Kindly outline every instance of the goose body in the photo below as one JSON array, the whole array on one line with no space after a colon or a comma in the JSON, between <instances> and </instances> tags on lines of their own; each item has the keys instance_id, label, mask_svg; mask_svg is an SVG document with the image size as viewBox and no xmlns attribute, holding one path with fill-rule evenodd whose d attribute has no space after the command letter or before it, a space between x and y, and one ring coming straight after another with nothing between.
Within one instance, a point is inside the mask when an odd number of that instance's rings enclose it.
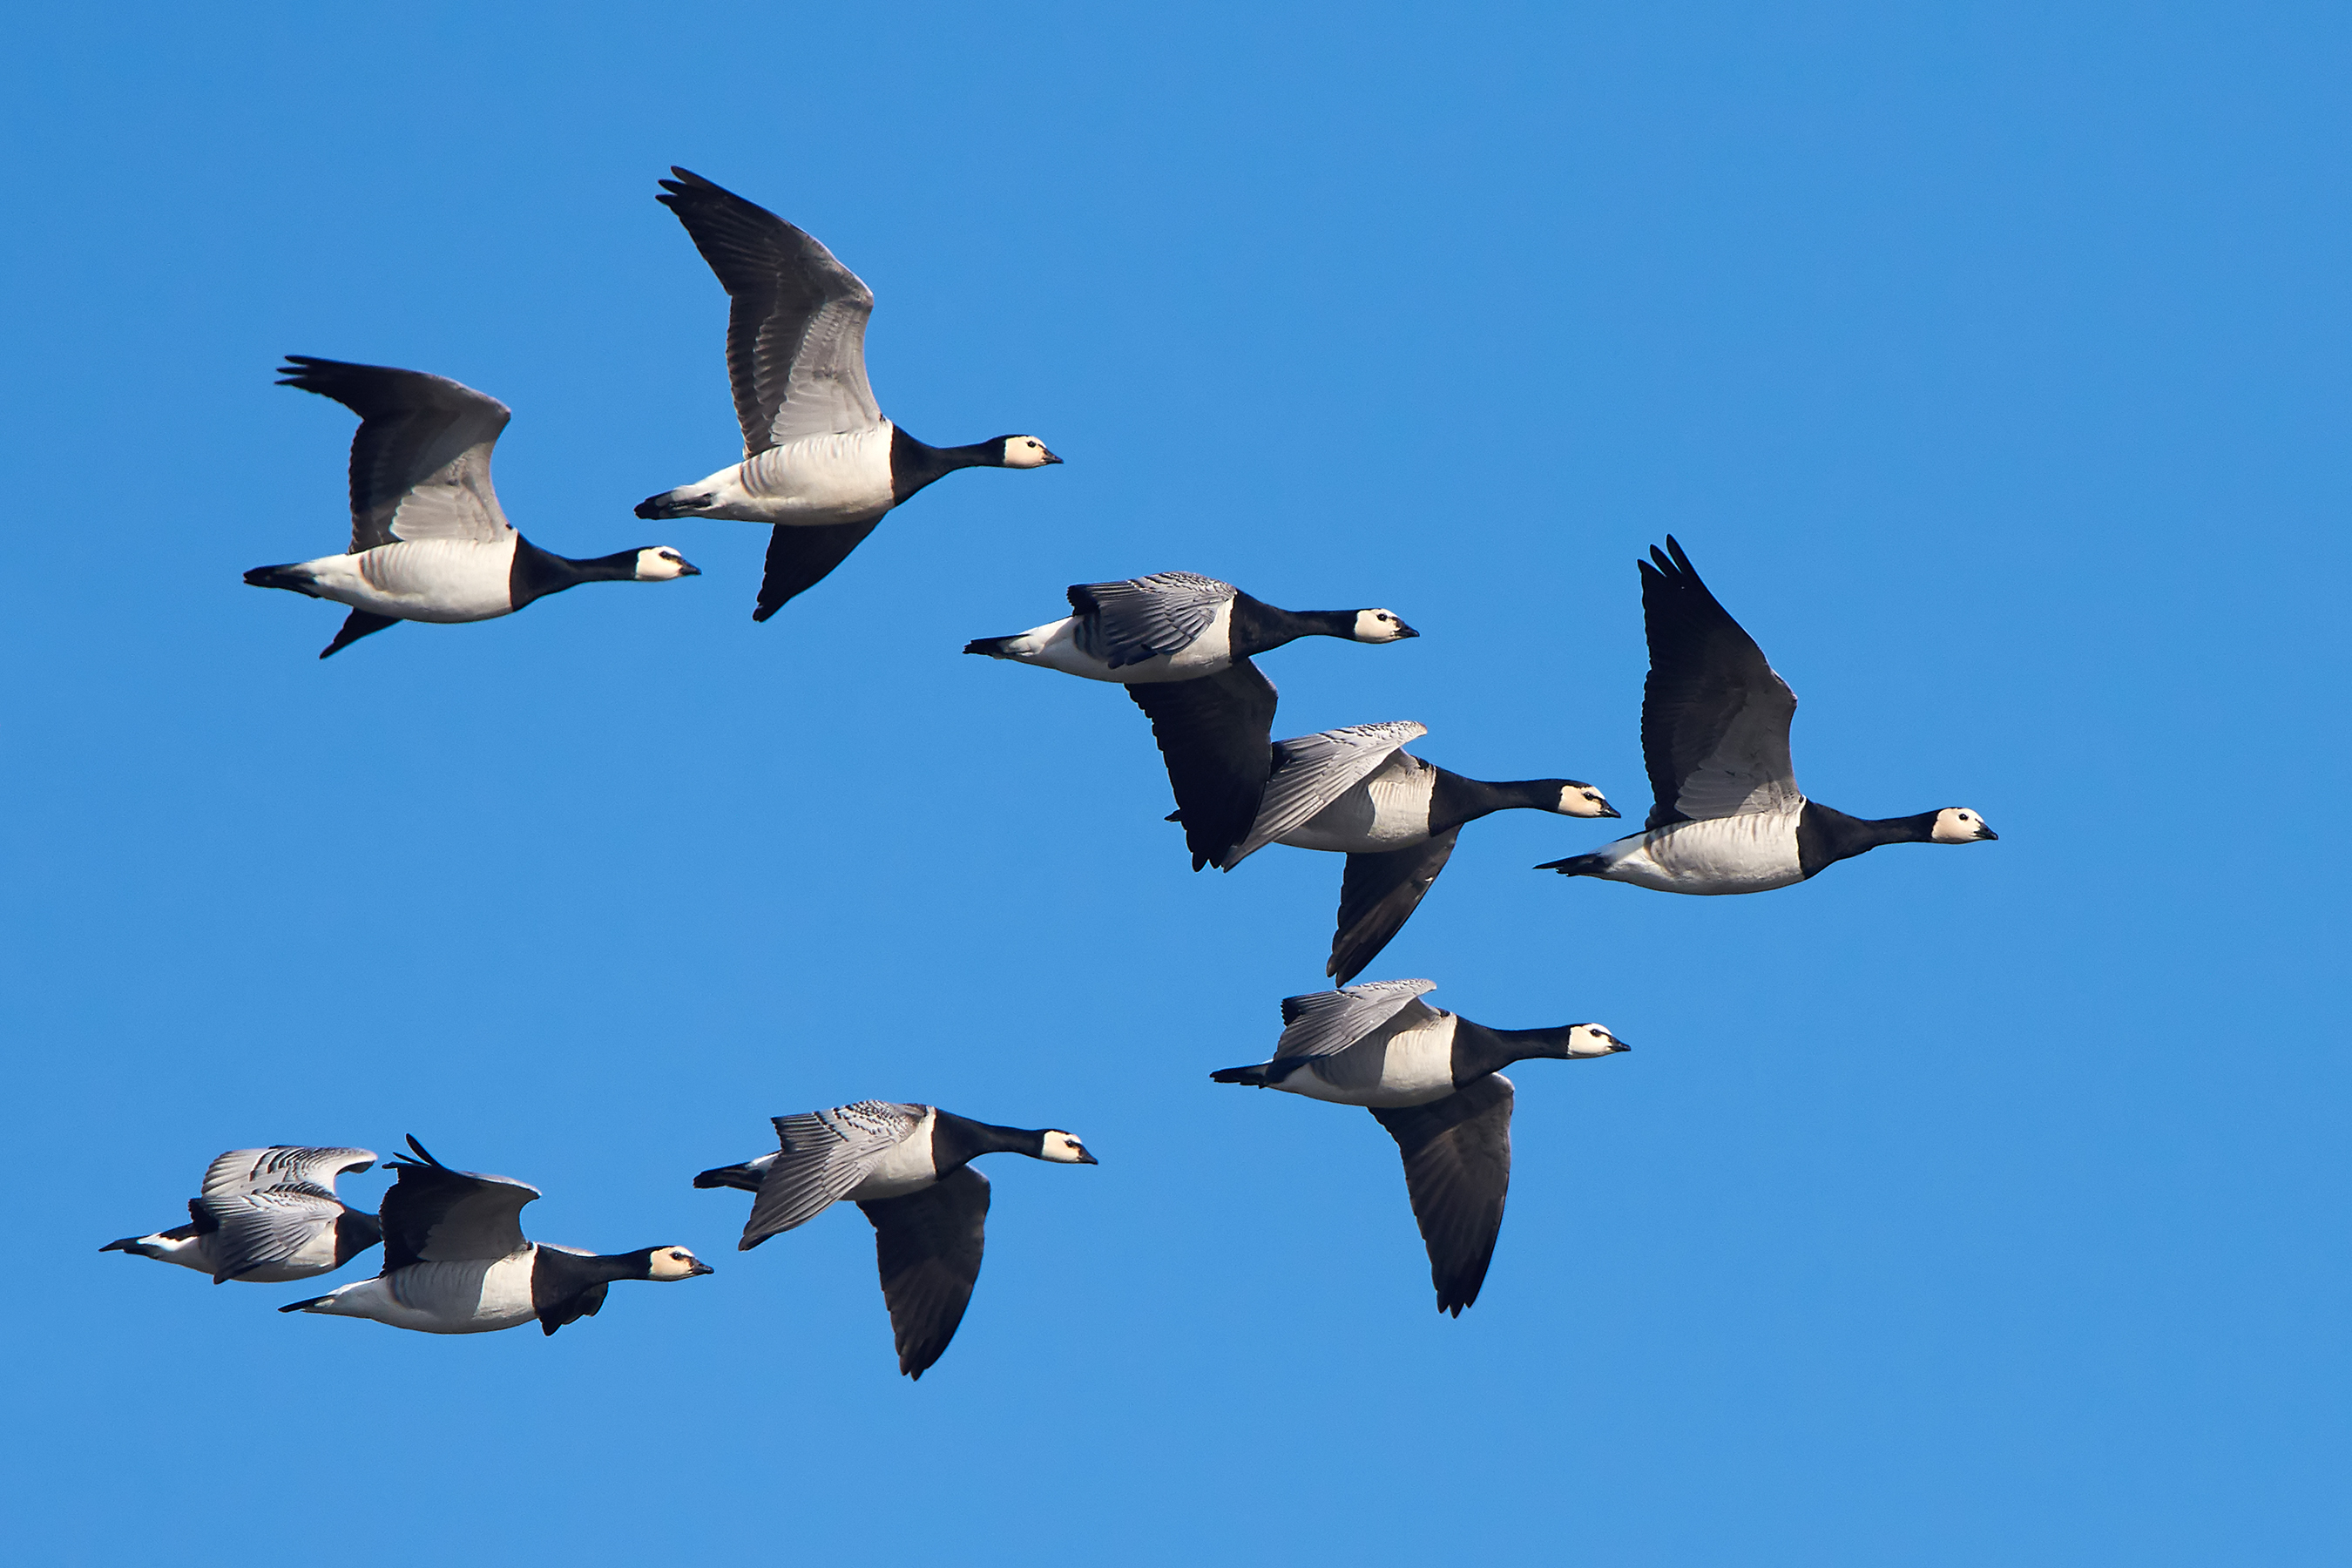
<instances>
[{"instance_id":1,"label":"goose body","mask_svg":"<svg viewBox=\"0 0 2352 1568\"><path fill-rule=\"evenodd\" d=\"M1809 879L1833 863L1893 843L1960 844L1999 837L1972 809L1951 807L1885 819L1859 818L1808 799L1797 787L1789 745L1797 697L1699 578L1678 542L1671 538L1640 565L1651 668L1644 688L1641 736L1654 803L1643 832L1592 851L1537 868L1690 895L1722 896L1772 890Z\"/></svg>"},{"instance_id":2,"label":"goose body","mask_svg":"<svg viewBox=\"0 0 2352 1568\"><path fill-rule=\"evenodd\" d=\"M1220 580L1189 573L1161 573L1136 579L1072 585L1066 592L1075 615L1015 635L972 640L964 652L1048 668L1086 679L1122 685L1149 718L1166 765L1196 870L1231 856L1256 818L1273 762L1270 737L1278 696L1252 657L1312 635L1368 643L1395 642L1419 635L1389 610L1290 611L1268 605Z\"/></svg>"},{"instance_id":3,"label":"goose body","mask_svg":"<svg viewBox=\"0 0 2352 1568\"><path fill-rule=\"evenodd\" d=\"M964 1316L982 1263L991 1185L970 1163L986 1152L1016 1152L1050 1163L1093 1164L1098 1163L1076 1138L1058 1130L1024 1130L979 1122L927 1105L866 1101L823 1110L772 1118L781 1147L749 1161L700 1173L695 1179L697 1188L734 1188L756 1194L738 1249L748 1250L811 1219L837 1201L856 1201L876 1228L878 1267L903 1374L917 1379L942 1355Z\"/></svg>"},{"instance_id":4,"label":"goose body","mask_svg":"<svg viewBox=\"0 0 2352 1568\"><path fill-rule=\"evenodd\" d=\"M659 199L676 216L730 299L726 362L743 441L743 458L698 480L649 497L635 509L641 518L700 517L771 524L772 532L753 618L761 621L833 571L889 510L947 474L966 468L1034 468L1062 461L1034 437L1014 434L964 447L933 447L908 435L882 415L867 380L862 344L875 300L871 290L812 235L684 168L674 168Z\"/></svg>"},{"instance_id":5,"label":"goose body","mask_svg":"<svg viewBox=\"0 0 2352 1568\"><path fill-rule=\"evenodd\" d=\"M1454 773L1405 752L1405 744L1427 733L1423 725L1408 721L1355 726L1275 742L1270 772L1251 831L1220 862L1227 870L1270 843L1343 854L1348 858L1328 973L1344 984L1371 962L1409 920L1448 862L1463 826L1500 810L1532 809L1583 818L1618 816L1598 788L1572 778L1490 782Z\"/></svg>"},{"instance_id":6,"label":"goose body","mask_svg":"<svg viewBox=\"0 0 2352 1568\"><path fill-rule=\"evenodd\" d=\"M121 1238L102 1247L209 1273L216 1282L282 1283L330 1273L381 1240L377 1217L342 1203L333 1191L339 1175L365 1171L376 1162L374 1152L361 1149L273 1146L225 1152L209 1166L198 1197L189 1202L190 1222L152 1235Z\"/></svg>"},{"instance_id":7,"label":"goose body","mask_svg":"<svg viewBox=\"0 0 2352 1568\"><path fill-rule=\"evenodd\" d=\"M408 1141L414 1155L387 1161L398 1176L383 1205L385 1263L379 1277L280 1308L280 1311L362 1318L413 1331L460 1334L502 1331L536 1320L546 1334L600 1310L611 1282L626 1279L676 1281L713 1272L685 1248L672 1246L605 1256L526 1240L520 1228L520 1210L541 1195L538 1189L507 1177L451 1170L433 1158L413 1137Z\"/></svg>"},{"instance_id":8,"label":"goose body","mask_svg":"<svg viewBox=\"0 0 2352 1568\"><path fill-rule=\"evenodd\" d=\"M332 398L362 416L350 463L352 534L348 552L247 571L245 582L344 604L352 611L320 658L402 620L455 624L496 618L586 581L668 581L698 573L672 549L650 546L591 559L565 558L530 543L506 519L490 482L491 449L511 416L505 405L457 383L424 373L290 355L280 383Z\"/></svg>"},{"instance_id":9,"label":"goose body","mask_svg":"<svg viewBox=\"0 0 2352 1568\"><path fill-rule=\"evenodd\" d=\"M1285 999L1285 1030L1269 1062L1214 1072L1213 1081L1265 1088L1369 1110L1399 1143L1411 1202L1429 1255L1439 1311L1455 1315L1475 1301L1491 1261L1508 1191L1513 1083L1499 1069L1515 1062L1542 1058L1574 1059L1614 1054L1630 1048L1597 1023L1517 1031L1494 1030L1423 1003L1433 982L1408 980L1373 983Z\"/></svg>"}]
</instances>

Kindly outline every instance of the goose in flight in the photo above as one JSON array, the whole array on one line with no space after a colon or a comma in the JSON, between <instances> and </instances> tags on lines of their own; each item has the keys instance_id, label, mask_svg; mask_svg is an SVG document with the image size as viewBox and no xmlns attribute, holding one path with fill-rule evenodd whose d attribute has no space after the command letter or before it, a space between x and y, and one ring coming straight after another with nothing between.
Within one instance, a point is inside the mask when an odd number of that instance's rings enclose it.
<instances>
[{"instance_id":1,"label":"goose in flight","mask_svg":"<svg viewBox=\"0 0 2352 1568\"><path fill-rule=\"evenodd\" d=\"M1273 768L1251 831L1218 863L1226 870L1269 843L1340 853L1347 857L1336 930L1326 973L1343 986L1376 957L1414 911L1445 866L1464 825L1504 809L1532 809L1583 819L1620 816L1597 787L1571 778L1489 782L1462 776L1411 755L1402 747L1427 732L1417 721L1396 721L1348 727L1273 743Z\"/></svg>"},{"instance_id":2,"label":"goose in flight","mask_svg":"<svg viewBox=\"0 0 2352 1568\"><path fill-rule=\"evenodd\" d=\"M1074 615L1013 636L976 639L964 651L1122 685L1150 721L1166 764L1195 868L1225 862L1256 817L1271 764L1270 739L1277 693L1251 658L1311 635L1381 645L1420 635L1387 608L1293 612L1267 605L1222 581L1189 573L1161 573L1132 580L1071 585L1066 592Z\"/></svg>"},{"instance_id":3,"label":"goose in flight","mask_svg":"<svg viewBox=\"0 0 2352 1568\"><path fill-rule=\"evenodd\" d=\"M1476 1300L1494 1252L1507 1194L1514 1086L1499 1070L1517 1061L1598 1058L1631 1048L1597 1023L1522 1030L1495 1030L1428 1005L1419 999L1435 987L1427 979L1377 982L1286 999L1281 1007L1286 1026L1269 1062L1212 1073L1213 1081L1274 1089L1330 1102L1366 1107L1399 1143L1411 1204L1429 1257L1439 1311L1455 1316Z\"/></svg>"},{"instance_id":4,"label":"goose in flight","mask_svg":"<svg viewBox=\"0 0 2352 1568\"><path fill-rule=\"evenodd\" d=\"M652 546L581 561L556 555L528 542L508 522L491 486L491 450L511 415L504 404L451 380L418 372L289 354L278 383L330 397L361 416L349 462L352 533L349 552L299 563L253 568L243 578L250 585L283 589L350 605L351 614L320 658L402 620L459 623L502 617L550 594L593 581L667 581L699 574L673 549Z\"/></svg>"},{"instance_id":5,"label":"goose in flight","mask_svg":"<svg viewBox=\"0 0 2352 1568\"><path fill-rule=\"evenodd\" d=\"M1712 896L1769 891L1809 879L1833 863L1895 843L1964 844L1999 837L1974 810L1952 806L1885 820L1858 818L1807 799L1796 786L1789 738L1798 700L1753 640L1702 583L1678 542L1671 537L1639 564L1651 667L1644 689L1641 739L1654 800L1643 831L1588 853L1537 867L1670 892Z\"/></svg>"},{"instance_id":6,"label":"goose in flight","mask_svg":"<svg viewBox=\"0 0 2352 1568\"><path fill-rule=\"evenodd\" d=\"M781 1148L742 1163L704 1171L693 1180L697 1188L736 1188L756 1195L738 1248L745 1250L804 1223L838 1200L855 1201L875 1227L879 1271L902 1373L916 1380L945 1352L965 1312L982 1265L991 1184L970 1163L984 1153L1015 1152L1049 1163L1095 1164L1098 1163L1076 1137L1058 1130L1023 1130L978 1122L927 1105L864 1101L835 1109L772 1118Z\"/></svg>"},{"instance_id":7,"label":"goose in flight","mask_svg":"<svg viewBox=\"0 0 2352 1568\"><path fill-rule=\"evenodd\" d=\"M377 1155L364 1149L275 1146L225 1152L209 1165L197 1197L189 1201L190 1222L146 1236L121 1238L101 1247L208 1272L216 1284L233 1279L263 1283L287 1282L332 1272L382 1238L377 1216L344 1205L335 1194L337 1178L371 1169Z\"/></svg>"},{"instance_id":8,"label":"goose in flight","mask_svg":"<svg viewBox=\"0 0 2352 1568\"><path fill-rule=\"evenodd\" d=\"M949 472L969 468L1035 468L1063 461L1034 437L1016 434L962 447L932 447L904 433L881 414L868 384L863 342L875 299L870 289L813 237L766 210L680 167L657 199L672 210L730 299L725 358L743 440L742 460L698 481L650 496L635 509L639 518L716 517L773 525L753 620L762 621L834 571L888 511Z\"/></svg>"},{"instance_id":9,"label":"goose in flight","mask_svg":"<svg viewBox=\"0 0 2352 1568\"><path fill-rule=\"evenodd\" d=\"M677 1281L713 1272L686 1247L664 1245L614 1255L598 1255L525 1239L520 1225L520 1209L541 1195L538 1189L510 1178L454 1170L443 1165L411 1135L411 1153L384 1162L398 1173L381 1207L386 1257L381 1275L278 1310L369 1319L398 1328L446 1334L494 1331L537 1320L545 1334L600 1310L614 1280Z\"/></svg>"}]
</instances>

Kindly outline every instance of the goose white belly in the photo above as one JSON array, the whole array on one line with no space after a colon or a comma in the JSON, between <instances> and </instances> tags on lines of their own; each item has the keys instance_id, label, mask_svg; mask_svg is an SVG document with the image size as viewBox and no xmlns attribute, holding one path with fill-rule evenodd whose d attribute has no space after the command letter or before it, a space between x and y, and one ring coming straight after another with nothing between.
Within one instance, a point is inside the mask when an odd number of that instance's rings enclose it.
<instances>
[{"instance_id":1,"label":"goose white belly","mask_svg":"<svg viewBox=\"0 0 2352 1568\"><path fill-rule=\"evenodd\" d=\"M455 623L478 621L511 614L511 571L518 535L496 542L454 540L398 542L353 554L327 557L302 563L320 595L374 614L416 621Z\"/></svg>"},{"instance_id":2,"label":"goose white belly","mask_svg":"<svg viewBox=\"0 0 2352 1568\"><path fill-rule=\"evenodd\" d=\"M501 1331L531 1321L536 1316L531 1286L536 1247L530 1245L499 1259L417 1263L336 1291L309 1310L322 1314L367 1318L395 1327L420 1331L450 1334Z\"/></svg>"},{"instance_id":3,"label":"goose white belly","mask_svg":"<svg viewBox=\"0 0 2352 1568\"><path fill-rule=\"evenodd\" d=\"M1340 853L1381 853L1424 843L1430 838L1429 817L1435 772L1400 751L1324 809L1276 842L1294 847Z\"/></svg>"},{"instance_id":4,"label":"goose white belly","mask_svg":"<svg viewBox=\"0 0 2352 1568\"><path fill-rule=\"evenodd\" d=\"M1187 647L1113 669L1105 659L1082 648L1076 639L1076 616L1037 626L1003 641L1001 657L1099 681L1121 684L1163 683L1192 679L1220 672L1234 663L1230 651L1233 601L1229 599L1216 607L1211 621Z\"/></svg>"},{"instance_id":5,"label":"goose white belly","mask_svg":"<svg viewBox=\"0 0 2352 1568\"><path fill-rule=\"evenodd\" d=\"M887 1151L868 1168L865 1178L844 1196L854 1201L870 1201L902 1196L931 1185L937 1179L932 1142L937 1110L928 1110L908 1137Z\"/></svg>"},{"instance_id":6,"label":"goose white belly","mask_svg":"<svg viewBox=\"0 0 2352 1568\"><path fill-rule=\"evenodd\" d=\"M1802 808L1801 800L1795 806L1777 811L1675 823L1615 843L1596 853L1609 858L1603 877L1654 889L1704 896L1727 895L1775 889L1803 879L1796 835Z\"/></svg>"},{"instance_id":7,"label":"goose white belly","mask_svg":"<svg viewBox=\"0 0 2352 1568\"><path fill-rule=\"evenodd\" d=\"M1352 1106L1391 1108L1425 1104L1456 1092L1453 1079L1453 1046L1456 1019L1451 1013L1437 1012L1434 1017L1412 1028L1390 1032L1390 1026L1339 1053L1309 1060L1271 1087L1310 1098Z\"/></svg>"},{"instance_id":8,"label":"goose white belly","mask_svg":"<svg viewBox=\"0 0 2352 1568\"><path fill-rule=\"evenodd\" d=\"M890 458L894 429L887 420L875 429L807 437L769 448L686 489L709 492L712 500L697 507L696 515L790 526L821 526L871 521L890 509L896 501Z\"/></svg>"},{"instance_id":9,"label":"goose white belly","mask_svg":"<svg viewBox=\"0 0 2352 1568\"><path fill-rule=\"evenodd\" d=\"M139 1256L198 1270L209 1276L215 1267L211 1243L212 1235L174 1237L158 1233L137 1239L136 1247Z\"/></svg>"}]
</instances>

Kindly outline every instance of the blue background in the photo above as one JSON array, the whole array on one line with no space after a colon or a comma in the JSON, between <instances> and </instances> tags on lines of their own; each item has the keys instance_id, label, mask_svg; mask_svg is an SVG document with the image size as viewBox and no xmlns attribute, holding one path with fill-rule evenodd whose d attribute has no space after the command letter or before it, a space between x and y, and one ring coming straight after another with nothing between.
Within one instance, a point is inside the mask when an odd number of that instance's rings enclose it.
<instances>
[{"instance_id":1,"label":"blue background","mask_svg":"<svg viewBox=\"0 0 2352 1568\"><path fill-rule=\"evenodd\" d=\"M6 340L5 998L7 1034L11 1546L45 1563L752 1561L848 1555L980 1563L2326 1563L2347 1554L2342 814L2350 22L2332 6L1875 5L482 8L19 8L0 55ZM1285 733L1412 716L1425 756L1473 775L1588 777L1640 818L1638 552L1671 529L1801 695L1801 782L1853 813L1976 806L1999 846L1886 851L1770 898L1690 900L1528 872L1607 834L1523 813L1475 825L1419 917L1364 977L1433 976L1438 1003L1499 1027L1600 1018L1634 1054L1521 1069L1512 1207L1481 1303L1438 1319L1390 1140L1362 1113L1207 1082L1272 1043L1281 995L1318 988L1340 863L1277 849L1228 877L1188 871L1144 721L1117 691L957 652L1058 615L1063 584L1181 567L1296 607L1391 605L1427 635L1398 648L1310 642L1271 655ZM806 225L875 287L872 374L886 411L934 443L1033 430L1066 468L955 477L893 517L839 574L764 627L749 620L764 530L630 517L635 500L731 460L719 289L653 193L676 161ZM393 1147L412 1130L451 1162L540 1184L534 1236L604 1249L682 1241L720 1268L687 1289L627 1286L576 1329L446 1340L269 1310L317 1287L226 1286L95 1248L173 1221L214 1152L278 1140ZM510 403L499 489L527 534L572 555L671 542L709 574L662 588L588 587L491 625L399 627L319 664L341 610L240 585L241 570L341 547L348 414L270 383L287 350L433 369ZM870 1096L1080 1132L1098 1171L998 1160L988 1268L957 1343L919 1386L896 1376L865 1222L846 1210L740 1257L741 1202L687 1178L768 1146L767 1116Z\"/></svg>"}]
</instances>

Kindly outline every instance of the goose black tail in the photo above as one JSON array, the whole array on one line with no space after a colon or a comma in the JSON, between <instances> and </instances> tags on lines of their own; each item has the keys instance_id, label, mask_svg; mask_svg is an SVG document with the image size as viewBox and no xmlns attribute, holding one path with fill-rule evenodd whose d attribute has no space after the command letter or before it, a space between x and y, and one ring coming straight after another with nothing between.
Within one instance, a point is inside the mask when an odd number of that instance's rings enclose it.
<instances>
[{"instance_id":1,"label":"goose black tail","mask_svg":"<svg viewBox=\"0 0 2352 1568\"><path fill-rule=\"evenodd\" d=\"M1255 1087L1270 1087L1272 1080L1267 1070L1274 1064L1269 1063L1220 1069L1211 1074L1213 1082L1249 1085Z\"/></svg>"},{"instance_id":2,"label":"goose black tail","mask_svg":"<svg viewBox=\"0 0 2352 1568\"><path fill-rule=\"evenodd\" d=\"M131 1237L115 1240L102 1246L100 1251L121 1250L130 1253L136 1252L142 1238L135 1237Z\"/></svg>"},{"instance_id":3,"label":"goose black tail","mask_svg":"<svg viewBox=\"0 0 2352 1568\"><path fill-rule=\"evenodd\" d=\"M1012 637L999 637L971 640L964 647L963 652L968 655L978 655L1002 658L1009 657L1006 646L1015 639Z\"/></svg>"},{"instance_id":4,"label":"goose black tail","mask_svg":"<svg viewBox=\"0 0 2352 1568\"><path fill-rule=\"evenodd\" d=\"M315 1306L330 1299L330 1296L323 1295L282 1305L277 1310L282 1313L290 1313L303 1310Z\"/></svg>"},{"instance_id":5,"label":"goose black tail","mask_svg":"<svg viewBox=\"0 0 2352 1568\"><path fill-rule=\"evenodd\" d=\"M318 596L310 576L300 569L299 563L287 563L253 568L244 573L243 581L249 585L288 590L311 596Z\"/></svg>"},{"instance_id":6,"label":"goose black tail","mask_svg":"<svg viewBox=\"0 0 2352 1568\"><path fill-rule=\"evenodd\" d=\"M688 495L677 489L646 498L635 508L635 514L638 519L656 520L699 515L699 507L707 503L708 497Z\"/></svg>"},{"instance_id":7,"label":"goose black tail","mask_svg":"<svg viewBox=\"0 0 2352 1568\"><path fill-rule=\"evenodd\" d=\"M745 1163L706 1170L694 1178L693 1185L698 1188L731 1188L757 1193L761 1185L761 1175Z\"/></svg>"},{"instance_id":8,"label":"goose black tail","mask_svg":"<svg viewBox=\"0 0 2352 1568\"><path fill-rule=\"evenodd\" d=\"M1538 865L1533 868L1553 870L1563 876L1597 875L1603 864L1602 857L1597 854L1584 854Z\"/></svg>"}]
</instances>

